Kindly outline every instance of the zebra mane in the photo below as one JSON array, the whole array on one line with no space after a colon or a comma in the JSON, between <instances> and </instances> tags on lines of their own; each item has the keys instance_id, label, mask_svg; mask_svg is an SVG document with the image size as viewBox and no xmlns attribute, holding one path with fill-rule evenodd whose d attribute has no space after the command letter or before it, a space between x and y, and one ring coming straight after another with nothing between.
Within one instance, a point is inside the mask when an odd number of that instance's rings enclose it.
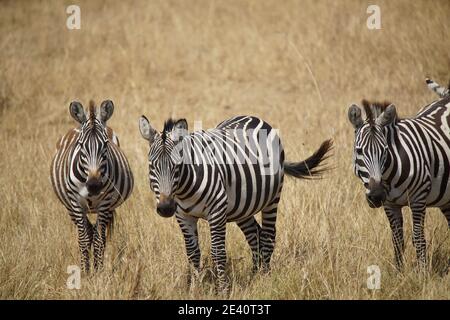
<instances>
[{"instance_id":1,"label":"zebra mane","mask_svg":"<svg viewBox=\"0 0 450 320\"><path fill-rule=\"evenodd\" d=\"M164 125L161 138L162 138L164 142L165 142L167 135L167 133L171 132L177 121L177 120L170 118L164 122Z\"/></svg>"},{"instance_id":2,"label":"zebra mane","mask_svg":"<svg viewBox=\"0 0 450 320\"><path fill-rule=\"evenodd\" d=\"M91 133L92 132L96 131L97 128L103 129L103 128L99 121L96 121L97 117L97 113L98 111L96 106L94 100L91 99L89 102L88 113L88 127L92 129Z\"/></svg>"},{"instance_id":3,"label":"zebra mane","mask_svg":"<svg viewBox=\"0 0 450 320\"><path fill-rule=\"evenodd\" d=\"M387 101L382 102L378 102L374 101L371 102L363 98L362 103L362 104L364 108L366 116L366 121L371 125L369 126L373 127L375 123L375 121L381 113L385 111L386 109L391 103Z\"/></svg>"},{"instance_id":4,"label":"zebra mane","mask_svg":"<svg viewBox=\"0 0 450 320\"><path fill-rule=\"evenodd\" d=\"M89 103L89 117L88 117L91 121L95 120L96 114L95 102L92 100L90 100Z\"/></svg>"}]
</instances>

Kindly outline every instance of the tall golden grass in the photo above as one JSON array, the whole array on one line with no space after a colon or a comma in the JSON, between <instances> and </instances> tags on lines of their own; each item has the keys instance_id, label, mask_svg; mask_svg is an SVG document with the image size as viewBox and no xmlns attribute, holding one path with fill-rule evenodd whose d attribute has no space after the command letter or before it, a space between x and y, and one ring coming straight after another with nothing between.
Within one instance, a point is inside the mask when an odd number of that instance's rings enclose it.
<instances>
[{"instance_id":1,"label":"tall golden grass","mask_svg":"<svg viewBox=\"0 0 450 320\"><path fill-rule=\"evenodd\" d=\"M187 263L181 234L174 219L163 219L156 214L154 198L148 186L147 145L139 135L137 118L144 113L159 129L166 117L187 117L190 127L199 119L206 129L233 115L248 114L260 116L279 129L289 160L301 160L311 154L325 138L335 139L334 157L328 161L335 169L319 181L303 181L286 178L279 211L277 242L270 274L251 277L251 257L246 241L236 225L228 224L227 231L228 271L232 284L230 298L239 299L450 299L450 275L441 272L450 254L449 232L444 216L436 209L427 210L426 227L431 271L424 277L414 268L415 256L411 240L410 210L404 210L407 247L405 271L401 274L394 270L390 230L383 209L369 209L365 201L363 187L351 170L353 131L347 119L347 106L364 98L392 100L402 116L411 116L436 97L424 86L425 75L444 83L448 81L450 66L450 3L446 1L376 1L381 8L382 30L368 30L366 25L368 1L153 1L75 1L81 7L81 30L66 29L66 7L74 1L1 1L0 6L0 298L7 299L167 299L178 298L199 299L216 298L211 279L190 291L186 285ZM112 99L117 107L109 125L117 132L134 172L136 185L131 197L118 211L113 239L107 244L105 270L98 274L83 277L80 291L66 288L67 266L79 263L76 229L51 189L49 167L57 139L75 124L68 112L69 103L76 98L82 101ZM368 266L374 264L381 267L381 290L369 290L366 285ZM210 267L208 225L200 222L200 238L204 266Z\"/></svg>"}]
</instances>

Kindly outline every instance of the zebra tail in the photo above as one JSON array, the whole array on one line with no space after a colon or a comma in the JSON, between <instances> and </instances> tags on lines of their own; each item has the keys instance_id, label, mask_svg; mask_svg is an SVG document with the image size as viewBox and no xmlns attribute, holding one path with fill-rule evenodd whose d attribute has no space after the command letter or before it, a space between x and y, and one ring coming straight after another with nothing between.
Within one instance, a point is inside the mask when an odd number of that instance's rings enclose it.
<instances>
[{"instance_id":1,"label":"zebra tail","mask_svg":"<svg viewBox=\"0 0 450 320\"><path fill-rule=\"evenodd\" d=\"M333 147L333 143L332 138L323 142L317 151L312 155L305 160L300 162L284 162L284 172L288 175L293 176L297 178L309 179L313 179L321 176L323 172L330 170L330 167L323 167L323 161L331 157L330 151L331 151Z\"/></svg>"}]
</instances>

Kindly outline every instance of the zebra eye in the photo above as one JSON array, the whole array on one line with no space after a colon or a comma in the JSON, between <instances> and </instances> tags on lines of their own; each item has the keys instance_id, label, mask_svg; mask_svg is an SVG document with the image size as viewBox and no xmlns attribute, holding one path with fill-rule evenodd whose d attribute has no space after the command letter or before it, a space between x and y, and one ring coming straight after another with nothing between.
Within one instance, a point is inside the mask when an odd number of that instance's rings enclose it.
<instances>
[{"instance_id":1,"label":"zebra eye","mask_svg":"<svg viewBox=\"0 0 450 320\"><path fill-rule=\"evenodd\" d=\"M356 147L358 148L355 148L356 153L359 155L363 154L362 153L362 148L360 147Z\"/></svg>"}]
</instances>

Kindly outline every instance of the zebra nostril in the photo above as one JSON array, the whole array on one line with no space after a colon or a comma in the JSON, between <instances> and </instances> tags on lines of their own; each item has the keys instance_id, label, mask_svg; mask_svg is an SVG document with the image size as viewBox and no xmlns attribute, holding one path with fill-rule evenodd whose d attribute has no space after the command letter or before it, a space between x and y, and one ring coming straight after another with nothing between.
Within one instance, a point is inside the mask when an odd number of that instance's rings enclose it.
<instances>
[{"instance_id":1,"label":"zebra nostril","mask_svg":"<svg viewBox=\"0 0 450 320\"><path fill-rule=\"evenodd\" d=\"M103 186L103 185L100 179L90 179L86 182L86 186L89 193L93 195L97 195L101 190Z\"/></svg>"},{"instance_id":2,"label":"zebra nostril","mask_svg":"<svg viewBox=\"0 0 450 320\"><path fill-rule=\"evenodd\" d=\"M173 201L161 202L157 205L157 212L160 216L165 217L172 217L176 210L176 203L172 200Z\"/></svg>"},{"instance_id":3,"label":"zebra nostril","mask_svg":"<svg viewBox=\"0 0 450 320\"><path fill-rule=\"evenodd\" d=\"M375 208L379 207L382 205L386 198L384 193L380 192L376 192L374 193L372 192L368 194L367 193L366 198L370 207Z\"/></svg>"}]
</instances>

